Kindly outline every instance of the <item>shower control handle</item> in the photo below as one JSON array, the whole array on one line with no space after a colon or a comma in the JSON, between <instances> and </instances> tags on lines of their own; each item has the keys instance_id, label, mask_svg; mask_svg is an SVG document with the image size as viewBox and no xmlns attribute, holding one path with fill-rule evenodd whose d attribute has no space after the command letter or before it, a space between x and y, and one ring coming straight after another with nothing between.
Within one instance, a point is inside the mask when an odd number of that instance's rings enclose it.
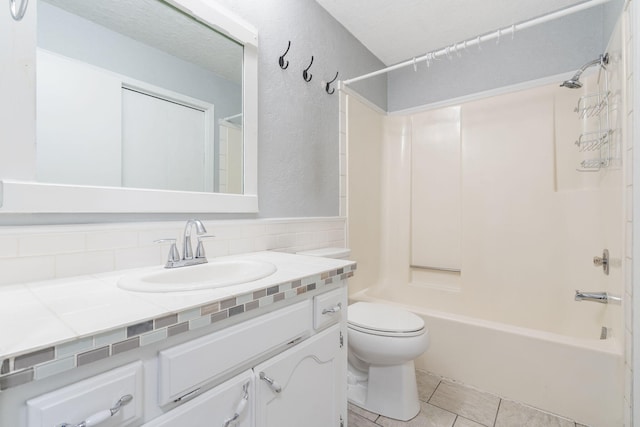
<instances>
[{"instance_id":1,"label":"shower control handle","mask_svg":"<svg viewBox=\"0 0 640 427\"><path fill-rule=\"evenodd\" d=\"M577 290L575 292L575 301L589 301L596 302L604 304L621 304L621 297L611 295L606 292L585 292Z\"/></svg>"},{"instance_id":2,"label":"shower control handle","mask_svg":"<svg viewBox=\"0 0 640 427\"><path fill-rule=\"evenodd\" d=\"M610 266L609 257L609 253L608 249L604 249L603 252L602 257L596 256L593 258L593 262L594 266L602 266L603 270L603 271L607 276L609 273L609 264Z\"/></svg>"}]
</instances>

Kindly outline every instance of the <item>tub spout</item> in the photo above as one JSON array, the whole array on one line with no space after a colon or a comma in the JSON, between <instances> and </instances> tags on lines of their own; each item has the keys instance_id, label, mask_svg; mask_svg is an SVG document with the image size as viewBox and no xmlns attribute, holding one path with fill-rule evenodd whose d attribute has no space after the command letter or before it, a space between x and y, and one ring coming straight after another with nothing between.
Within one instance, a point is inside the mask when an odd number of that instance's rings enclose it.
<instances>
[{"instance_id":1,"label":"tub spout","mask_svg":"<svg viewBox=\"0 0 640 427\"><path fill-rule=\"evenodd\" d=\"M604 304L610 304L608 303L617 304L621 304L621 298L616 296L610 295L606 292L583 292L576 289L575 298L576 301L589 301L598 302Z\"/></svg>"}]
</instances>

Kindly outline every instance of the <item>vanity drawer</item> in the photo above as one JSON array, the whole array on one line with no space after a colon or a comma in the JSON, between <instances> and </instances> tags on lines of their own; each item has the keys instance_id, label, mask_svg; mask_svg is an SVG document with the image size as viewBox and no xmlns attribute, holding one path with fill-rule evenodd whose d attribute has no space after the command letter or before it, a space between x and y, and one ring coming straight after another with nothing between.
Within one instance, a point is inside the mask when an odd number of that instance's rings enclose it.
<instances>
[{"instance_id":1,"label":"vanity drawer","mask_svg":"<svg viewBox=\"0 0 640 427\"><path fill-rule=\"evenodd\" d=\"M100 427L111 427L132 425L142 418L143 406L143 394L142 390L143 374L141 361L130 364L84 380L40 396L27 401L27 427L49 427L67 423L74 426L90 418L94 420L98 418L105 420L99 423ZM120 398L129 394L134 398L123 406L112 417L106 411L113 407Z\"/></svg>"},{"instance_id":2,"label":"vanity drawer","mask_svg":"<svg viewBox=\"0 0 640 427\"><path fill-rule=\"evenodd\" d=\"M310 332L312 312L311 301L307 300L302 302L227 328L204 337L159 352L159 404L164 405L190 393L194 393L201 385L238 369L265 354L275 350L293 340Z\"/></svg>"},{"instance_id":3,"label":"vanity drawer","mask_svg":"<svg viewBox=\"0 0 640 427\"><path fill-rule=\"evenodd\" d=\"M346 304L344 299L346 290L345 288L340 288L329 292L315 296L314 299L314 329L319 330L338 322L346 315Z\"/></svg>"}]
</instances>

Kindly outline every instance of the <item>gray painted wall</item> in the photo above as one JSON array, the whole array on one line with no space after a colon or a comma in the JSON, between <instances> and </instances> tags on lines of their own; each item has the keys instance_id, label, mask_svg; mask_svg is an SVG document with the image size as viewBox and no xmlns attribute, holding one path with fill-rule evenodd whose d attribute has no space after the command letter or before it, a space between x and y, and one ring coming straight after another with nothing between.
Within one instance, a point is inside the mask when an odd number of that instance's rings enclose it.
<instances>
[{"instance_id":1,"label":"gray painted wall","mask_svg":"<svg viewBox=\"0 0 640 427\"><path fill-rule=\"evenodd\" d=\"M338 94L327 95L321 82L331 80L339 70L339 79L360 75L385 66L313 0L221 0L220 2L257 28L259 35L259 205L261 217L333 216L339 214L339 172L338 168L339 148L339 109ZM360 89L375 103L386 109L386 82L381 78ZM278 58L286 51L287 41L291 41L291 48L285 59L291 63L286 70L279 69ZM309 64L313 54L314 60L310 72L313 76L309 84L302 79L302 72Z\"/></svg>"},{"instance_id":2,"label":"gray painted wall","mask_svg":"<svg viewBox=\"0 0 640 427\"><path fill-rule=\"evenodd\" d=\"M454 54L451 60L444 59L434 63L428 69L425 63L419 65L417 73L411 66L388 74L388 111L397 111L411 108L563 73L570 75L584 64L598 57L605 49L621 10L623 0L616 0L604 6L599 6L531 28L517 32L513 41L510 36L503 38L498 45L495 41L483 43L481 51L476 47L470 48L459 57Z\"/></svg>"}]
</instances>

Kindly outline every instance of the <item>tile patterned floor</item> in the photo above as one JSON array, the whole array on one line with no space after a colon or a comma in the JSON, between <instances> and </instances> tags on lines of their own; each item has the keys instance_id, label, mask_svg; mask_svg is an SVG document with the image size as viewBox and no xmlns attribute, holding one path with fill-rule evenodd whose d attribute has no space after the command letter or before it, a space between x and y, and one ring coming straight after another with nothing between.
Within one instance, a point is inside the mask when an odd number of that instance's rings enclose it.
<instances>
[{"instance_id":1,"label":"tile patterned floor","mask_svg":"<svg viewBox=\"0 0 640 427\"><path fill-rule=\"evenodd\" d=\"M416 417L406 422L390 419L349 404L348 427L355 427L537 427L587 427L570 420L552 415L522 404L511 401L456 383L448 381L422 371L416 371L421 409Z\"/></svg>"}]
</instances>

